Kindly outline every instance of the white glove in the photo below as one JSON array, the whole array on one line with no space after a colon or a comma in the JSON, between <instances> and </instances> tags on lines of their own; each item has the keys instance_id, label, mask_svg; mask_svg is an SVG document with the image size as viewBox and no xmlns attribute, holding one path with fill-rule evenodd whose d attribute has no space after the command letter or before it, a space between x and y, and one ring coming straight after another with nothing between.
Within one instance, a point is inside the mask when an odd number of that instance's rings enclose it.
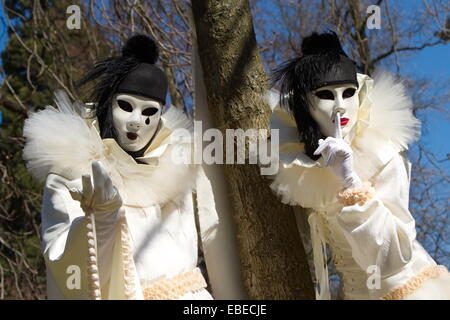
<instances>
[{"instance_id":1,"label":"white glove","mask_svg":"<svg viewBox=\"0 0 450 320\"><path fill-rule=\"evenodd\" d=\"M69 191L73 199L80 202L81 207L85 213L96 213L94 214L116 211L122 206L122 200L118 191L113 184L111 179L100 161L94 161L92 164L92 181L90 174L83 175L80 183L80 179L74 181L68 184Z\"/></svg>"},{"instance_id":2,"label":"white glove","mask_svg":"<svg viewBox=\"0 0 450 320\"><path fill-rule=\"evenodd\" d=\"M330 168L343 184L344 189L351 188L357 188L362 186L361 180L353 169L353 153L351 148L344 140L332 137L328 137L324 140L320 138L319 143L319 147L314 151L314 155L322 155L325 161L325 166Z\"/></svg>"}]
</instances>

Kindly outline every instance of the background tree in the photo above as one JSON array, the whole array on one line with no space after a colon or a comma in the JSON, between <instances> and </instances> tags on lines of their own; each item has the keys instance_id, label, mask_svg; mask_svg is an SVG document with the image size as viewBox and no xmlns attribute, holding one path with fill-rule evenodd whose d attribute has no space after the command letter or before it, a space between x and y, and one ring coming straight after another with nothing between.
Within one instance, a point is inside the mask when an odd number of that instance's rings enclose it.
<instances>
[{"instance_id":1,"label":"background tree","mask_svg":"<svg viewBox=\"0 0 450 320\"><path fill-rule=\"evenodd\" d=\"M238 243L242 277L246 289L251 299L313 299L314 295L309 270L292 208L282 204L274 195L262 177L258 165L226 164L225 168L229 197L233 210L233 217ZM267 129L271 111L262 98L268 88L267 77L257 47L250 8L247 0L235 1L225 0L206 0L192 2L200 57L207 94L208 106L216 128L220 128L225 137L225 129Z\"/></svg>"}]
</instances>

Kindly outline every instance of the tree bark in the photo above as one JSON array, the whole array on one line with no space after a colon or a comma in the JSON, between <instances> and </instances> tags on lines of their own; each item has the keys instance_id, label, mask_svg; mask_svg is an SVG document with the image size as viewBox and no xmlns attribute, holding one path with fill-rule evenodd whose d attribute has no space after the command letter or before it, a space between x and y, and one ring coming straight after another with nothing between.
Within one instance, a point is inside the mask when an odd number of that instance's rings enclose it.
<instances>
[{"instance_id":1,"label":"tree bark","mask_svg":"<svg viewBox=\"0 0 450 320\"><path fill-rule=\"evenodd\" d=\"M303 246L296 225L295 217L292 208L281 203L270 190L268 180L261 176L258 165L243 164L225 165L229 198L234 212L232 217L235 227L244 286L250 299L314 299L313 286ZM271 112L263 99L267 84L267 80L258 50L248 0L194 0L192 5L201 63L203 68L209 109L216 127L220 129L225 136L225 129L267 129Z\"/></svg>"}]
</instances>

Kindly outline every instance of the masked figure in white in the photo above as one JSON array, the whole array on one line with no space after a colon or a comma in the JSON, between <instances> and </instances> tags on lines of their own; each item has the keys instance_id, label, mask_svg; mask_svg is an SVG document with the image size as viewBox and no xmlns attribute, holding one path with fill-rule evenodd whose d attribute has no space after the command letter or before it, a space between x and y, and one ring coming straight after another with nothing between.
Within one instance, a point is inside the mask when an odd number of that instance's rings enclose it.
<instances>
[{"instance_id":1,"label":"masked figure in white","mask_svg":"<svg viewBox=\"0 0 450 320\"><path fill-rule=\"evenodd\" d=\"M45 183L42 213L42 243L47 269L48 299L212 299L211 294L206 289L206 282L197 264L199 244L203 250L212 291L221 289L220 281L228 281L225 270L220 270L220 263L226 269L226 254L215 241L218 220L209 182L201 167L189 163L192 155L191 124L182 112L171 106L163 113L168 84L164 72L154 65L158 57L158 50L154 41L142 34L129 39L120 56L101 60L81 81L81 85L94 80L92 99L96 104L95 115L90 115L84 105L71 102L63 92L57 92L55 101L59 109L49 107L32 115L26 122L24 132L27 142L24 152L24 158L30 171ZM195 200L199 210L193 211Z\"/></svg>"},{"instance_id":2,"label":"masked figure in white","mask_svg":"<svg viewBox=\"0 0 450 320\"><path fill-rule=\"evenodd\" d=\"M415 221L409 210L410 163L404 154L408 144L419 136L420 124L411 111L411 102L401 84L395 83L389 75L383 74L372 80L368 75L357 74L354 62L346 56L335 33L314 34L303 40L302 47L303 56L290 60L276 70L274 74L274 81L280 84L280 104L275 103L270 129L280 129L280 169L271 186L285 203L309 209L309 221L318 299L330 299L327 259L327 244L332 252L333 262L341 277L343 299L450 299L450 278L446 267L437 265L416 239Z\"/></svg>"}]
</instances>

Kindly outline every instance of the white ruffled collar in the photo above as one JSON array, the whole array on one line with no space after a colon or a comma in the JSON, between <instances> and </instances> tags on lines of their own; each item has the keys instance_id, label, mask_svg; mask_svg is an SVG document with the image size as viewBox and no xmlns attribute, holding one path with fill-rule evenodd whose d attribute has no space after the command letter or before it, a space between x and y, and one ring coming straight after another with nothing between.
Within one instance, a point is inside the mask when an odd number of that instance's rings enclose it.
<instances>
[{"instance_id":1,"label":"white ruffled collar","mask_svg":"<svg viewBox=\"0 0 450 320\"><path fill-rule=\"evenodd\" d=\"M406 150L409 143L420 136L420 122L413 116L411 100L406 96L404 87L400 83L396 83L390 74L383 73L376 76L374 81L368 75L358 74L360 107L358 113L358 119L349 134L344 138L351 146L354 156L354 169L363 181L371 181L377 173L396 153ZM304 207L319 209L327 207L337 201L335 196L342 186L329 168L323 168L323 158L314 161L304 153L304 144L299 142L295 121L289 113L277 105L278 93L272 91L268 98L273 110L270 127L279 130L280 143L279 148L279 159L280 169L273 182L271 188L281 197L283 202Z\"/></svg>"},{"instance_id":2,"label":"white ruffled collar","mask_svg":"<svg viewBox=\"0 0 450 320\"><path fill-rule=\"evenodd\" d=\"M45 110L32 114L26 121L24 128L24 135L27 139L23 155L27 167L34 176L41 181L45 181L48 174L52 173L60 175L70 180L78 179L84 174L91 173L91 163L95 160L100 160L108 172L114 184L118 189L122 197L124 204L134 206L149 206L166 202L171 200L175 201L187 192L194 188L197 167L195 165L175 163L171 152L183 150L189 154L192 150L192 146L190 136L192 132L192 125L188 118L180 111L174 107L170 107L162 116L162 125L155 138L140 160L148 164L139 164L119 146L114 139L101 139L94 121L87 120L81 117L79 106L71 102L65 93L60 91L55 93L55 101L58 108L47 106ZM187 135L187 139L171 139L171 134L177 129L182 128Z\"/></svg>"}]
</instances>

